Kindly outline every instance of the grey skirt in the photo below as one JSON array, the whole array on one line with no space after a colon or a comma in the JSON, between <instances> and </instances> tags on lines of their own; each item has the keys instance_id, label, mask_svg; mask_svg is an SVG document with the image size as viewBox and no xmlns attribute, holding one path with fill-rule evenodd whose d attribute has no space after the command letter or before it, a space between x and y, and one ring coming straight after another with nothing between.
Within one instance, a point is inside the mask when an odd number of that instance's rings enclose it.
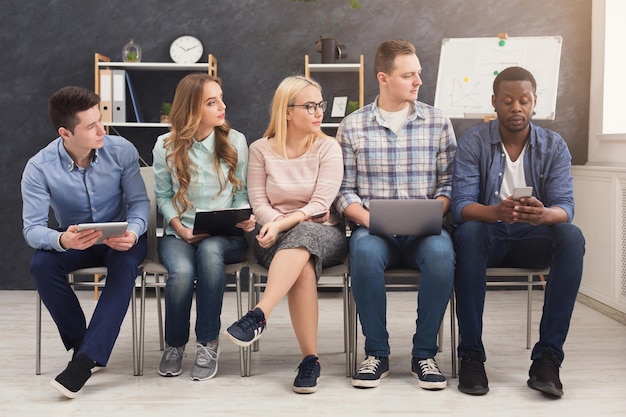
<instances>
[{"instance_id":1,"label":"grey skirt","mask_svg":"<svg viewBox=\"0 0 626 417\"><path fill-rule=\"evenodd\" d=\"M339 264L343 262L347 255L348 247L344 228L342 224L334 226L325 225L318 223L307 221L297 225L289 231L280 233L277 238L276 243L270 248L261 248L255 238L254 243L254 254L258 263L268 268L275 254L280 250L298 248L304 247L314 258L316 278L320 279L322 268ZM257 225L255 236L259 231L261 226Z\"/></svg>"}]
</instances>

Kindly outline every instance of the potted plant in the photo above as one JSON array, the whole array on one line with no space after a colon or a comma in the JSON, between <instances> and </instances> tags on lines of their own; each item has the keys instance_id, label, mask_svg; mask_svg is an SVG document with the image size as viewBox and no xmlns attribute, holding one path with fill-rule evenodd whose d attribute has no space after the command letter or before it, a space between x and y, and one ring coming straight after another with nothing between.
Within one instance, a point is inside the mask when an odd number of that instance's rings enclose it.
<instances>
[{"instance_id":1,"label":"potted plant","mask_svg":"<svg viewBox=\"0 0 626 417\"><path fill-rule=\"evenodd\" d=\"M345 52L345 46L338 48L335 36L335 25L336 11L341 7L340 2L335 0L332 7L330 18L323 16L323 13L320 9L319 0L294 0L294 1L306 3L312 3L314 8L314 12L318 22L320 31L319 39L315 43L316 50L322 54L322 63L332 63L338 58L344 58L348 55ZM362 7L358 0L349 0L349 6L351 9L360 10Z\"/></svg>"},{"instance_id":2,"label":"potted plant","mask_svg":"<svg viewBox=\"0 0 626 417\"><path fill-rule=\"evenodd\" d=\"M359 109L359 102L357 101L348 101L347 107L346 110L346 115L347 115Z\"/></svg>"},{"instance_id":3,"label":"potted plant","mask_svg":"<svg viewBox=\"0 0 626 417\"><path fill-rule=\"evenodd\" d=\"M169 123L170 121L169 116L171 109L172 104L168 102L164 102L161 106L160 111L161 116L160 117L161 123Z\"/></svg>"}]
</instances>

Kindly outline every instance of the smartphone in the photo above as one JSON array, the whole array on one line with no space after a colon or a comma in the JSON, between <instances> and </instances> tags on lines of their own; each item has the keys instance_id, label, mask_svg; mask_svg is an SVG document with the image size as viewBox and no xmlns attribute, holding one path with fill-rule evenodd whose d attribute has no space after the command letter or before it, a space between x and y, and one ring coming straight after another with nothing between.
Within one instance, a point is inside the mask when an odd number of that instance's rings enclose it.
<instances>
[{"instance_id":1,"label":"smartphone","mask_svg":"<svg viewBox=\"0 0 626 417\"><path fill-rule=\"evenodd\" d=\"M323 211L311 214L310 218L320 218L324 216L328 213L328 210L325 210Z\"/></svg>"},{"instance_id":2,"label":"smartphone","mask_svg":"<svg viewBox=\"0 0 626 417\"><path fill-rule=\"evenodd\" d=\"M526 187L516 187L514 190L513 196L513 200L518 200L523 197L531 197L532 195L532 187L528 186Z\"/></svg>"}]
</instances>

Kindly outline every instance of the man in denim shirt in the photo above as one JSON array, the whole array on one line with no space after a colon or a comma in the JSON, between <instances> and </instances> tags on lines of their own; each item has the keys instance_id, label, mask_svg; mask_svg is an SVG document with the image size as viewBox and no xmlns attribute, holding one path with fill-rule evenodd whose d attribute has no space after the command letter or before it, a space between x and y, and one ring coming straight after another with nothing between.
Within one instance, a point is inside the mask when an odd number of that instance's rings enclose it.
<instances>
[{"instance_id":1,"label":"man in denim shirt","mask_svg":"<svg viewBox=\"0 0 626 417\"><path fill-rule=\"evenodd\" d=\"M484 365L486 358L482 338L482 318L485 296L487 267L521 267L536 268L550 266L550 274L545 293L544 310L540 325L540 337L531 354L532 364L529 371L528 386L556 397L564 395L558 369L564 357L563 348L582 275L584 248L584 239L580 230L572 224L574 208L570 153L564 140L555 132L537 126L530 122L536 102L536 81L531 73L521 67L511 67L500 72L494 81L492 100L498 119L470 129L460 138L454 167L452 211L457 227L453 235L457 257L455 283L460 340L458 351L461 361L458 390L471 395L483 395L489 391ZM514 188L532 186L532 196L513 199Z\"/></svg>"},{"instance_id":2,"label":"man in denim shirt","mask_svg":"<svg viewBox=\"0 0 626 417\"><path fill-rule=\"evenodd\" d=\"M29 160L24 170L21 185L23 201L23 234L28 244L36 249L31 260L30 270L40 296L56 324L63 342L67 350L73 349L72 359L65 370L50 383L66 397L75 398L91 374L92 367L106 365L124 319L135 284L139 265L145 257L147 249L146 230L151 206L140 174L137 149L123 137L105 135L99 108L100 97L88 90L78 87L63 87L49 99L50 119L60 135ZM67 282L67 273L75 269L105 265L108 270L106 283L88 326L79 301ZM96 243L103 233L94 229L78 231L77 224L81 223L123 221L129 222L124 236L105 238L100 245ZM50 207L54 212L59 229L48 227L48 217Z\"/></svg>"}]
</instances>

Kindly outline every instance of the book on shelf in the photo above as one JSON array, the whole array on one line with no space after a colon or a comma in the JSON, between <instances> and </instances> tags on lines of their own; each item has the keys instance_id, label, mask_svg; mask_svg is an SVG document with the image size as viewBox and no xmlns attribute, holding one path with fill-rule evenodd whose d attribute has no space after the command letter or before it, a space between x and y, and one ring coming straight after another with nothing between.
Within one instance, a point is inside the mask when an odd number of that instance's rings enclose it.
<instances>
[{"instance_id":1,"label":"book on shelf","mask_svg":"<svg viewBox=\"0 0 626 417\"><path fill-rule=\"evenodd\" d=\"M126 79L125 75L126 71L121 69L112 69L112 94L113 108L112 121L115 123L126 123Z\"/></svg>"},{"instance_id":2,"label":"book on shelf","mask_svg":"<svg viewBox=\"0 0 626 417\"><path fill-rule=\"evenodd\" d=\"M112 73L111 69L99 69L99 86L100 106L100 110L103 122L112 122Z\"/></svg>"},{"instance_id":3,"label":"book on shelf","mask_svg":"<svg viewBox=\"0 0 626 417\"><path fill-rule=\"evenodd\" d=\"M132 106L132 110L134 117L134 121L138 123L142 123L142 118L140 112L134 88L129 72L127 70L126 75L126 79L128 95L129 95Z\"/></svg>"},{"instance_id":4,"label":"book on shelf","mask_svg":"<svg viewBox=\"0 0 626 417\"><path fill-rule=\"evenodd\" d=\"M197 210L195 216L193 234L198 234L207 233L211 235L240 236L244 236L244 231L234 225L240 222L248 219L252 213L252 209L248 207L246 208L230 208L214 210Z\"/></svg>"}]
</instances>

